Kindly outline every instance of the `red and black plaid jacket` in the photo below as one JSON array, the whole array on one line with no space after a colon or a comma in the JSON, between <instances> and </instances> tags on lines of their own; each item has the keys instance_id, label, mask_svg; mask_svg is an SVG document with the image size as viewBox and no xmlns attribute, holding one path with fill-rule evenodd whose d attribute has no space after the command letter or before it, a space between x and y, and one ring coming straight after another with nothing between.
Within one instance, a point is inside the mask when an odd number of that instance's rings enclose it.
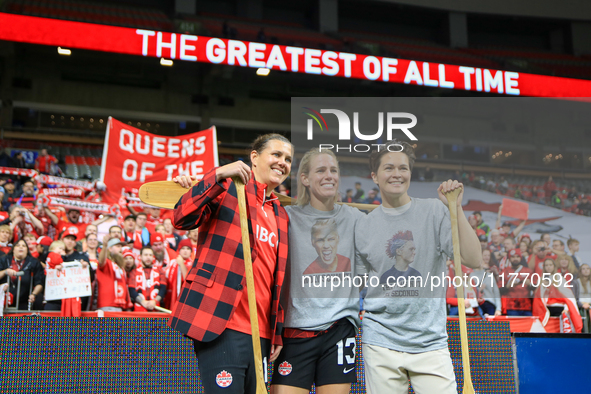
<instances>
[{"instance_id":1,"label":"red and black plaid jacket","mask_svg":"<svg viewBox=\"0 0 591 394\"><path fill-rule=\"evenodd\" d=\"M180 199L174 210L174 224L177 229L187 230L199 227L199 235L197 255L193 266L188 274L177 303L168 324L174 329L196 340L206 342L212 341L224 331L245 288L244 265L237 194L235 184L229 178L216 183L215 169L211 169L204 178ZM271 315L269 319L274 335L271 343L282 346L281 336L284 318L283 311L279 303L288 253L288 215L276 199L273 203L278 232L278 248L272 295ZM251 252L253 263L258 255L256 238L253 234L252 223L257 221L256 193L263 193L252 178L246 186L246 196L248 209Z\"/></svg>"}]
</instances>

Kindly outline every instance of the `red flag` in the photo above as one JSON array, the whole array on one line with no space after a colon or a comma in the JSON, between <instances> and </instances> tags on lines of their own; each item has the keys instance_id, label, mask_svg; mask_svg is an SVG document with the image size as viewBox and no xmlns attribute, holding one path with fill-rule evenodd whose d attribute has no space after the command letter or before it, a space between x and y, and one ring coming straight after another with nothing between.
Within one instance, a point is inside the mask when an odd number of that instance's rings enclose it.
<instances>
[{"instance_id":1,"label":"red flag","mask_svg":"<svg viewBox=\"0 0 591 394\"><path fill-rule=\"evenodd\" d=\"M218 165L217 138L215 127L187 135L171 137L152 134L128 125L110 117L106 133L101 172L101 179L107 186L104 201L110 203L117 203L123 191L129 192L140 187L144 183L154 181L171 180L178 175L194 175L200 178L209 169Z\"/></svg>"},{"instance_id":2,"label":"red flag","mask_svg":"<svg viewBox=\"0 0 591 394\"><path fill-rule=\"evenodd\" d=\"M536 291L533 302L532 310L532 314L539 317L541 322L545 327L549 320L550 312L546 306L560 304L564 306L564 310L561 316L561 326L562 332L576 332L580 333L582 329L582 319L577 306L576 300L571 290L563 286L557 287L553 285L547 287L539 287Z\"/></svg>"},{"instance_id":3,"label":"red flag","mask_svg":"<svg viewBox=\"0 0 591 394\"><path fill-rule=\"evenodd\" d=\"M501 212L502 216L506 216L511 217L522 220L528 220L528 203L509 199L503 197L502 203L503 207Z\"/></svg>"}]
</instances>

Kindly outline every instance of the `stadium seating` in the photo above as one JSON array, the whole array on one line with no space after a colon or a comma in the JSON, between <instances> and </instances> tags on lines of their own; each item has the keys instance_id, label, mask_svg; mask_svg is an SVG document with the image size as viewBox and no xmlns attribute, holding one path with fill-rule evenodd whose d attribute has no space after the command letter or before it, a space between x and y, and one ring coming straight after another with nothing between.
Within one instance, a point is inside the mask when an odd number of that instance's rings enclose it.
<instances>
[{"instance_id":1,"label":"stadium seating","mask_svg":"<svg viewBox=\"0 0 591 394\"><path fill-rule=\"evenodd\" d=\"M98 23L112 25L148 28L158 30L171 30L173 25L167 16L161 11L154 9L144 9L119 5L109 5L92 2L65 0L7 0L2 8L4 12L59 19L73 20L83 22Z\"/></svg>"}]
</instances>

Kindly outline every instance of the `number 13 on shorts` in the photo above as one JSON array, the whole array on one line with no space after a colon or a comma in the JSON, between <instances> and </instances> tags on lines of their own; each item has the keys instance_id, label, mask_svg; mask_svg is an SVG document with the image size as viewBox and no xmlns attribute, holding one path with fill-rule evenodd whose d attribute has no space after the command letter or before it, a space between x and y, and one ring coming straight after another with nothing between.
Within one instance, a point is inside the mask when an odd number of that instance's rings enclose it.
<instances>
[{"instance_id":1,"label":"number 13 on shorts","mask_svg":"<svg viewBox=\"0 0 591 394\"><path fill-rule=\"evenodd\" d=\"M342 339L336 343L338 349L337 356L337 361L338 365L346 364L354 366L355 363L356 345L355 337L350 337L343 340ZM346 368L342 373L347 373Z\"/></svg>"}]
</instances>

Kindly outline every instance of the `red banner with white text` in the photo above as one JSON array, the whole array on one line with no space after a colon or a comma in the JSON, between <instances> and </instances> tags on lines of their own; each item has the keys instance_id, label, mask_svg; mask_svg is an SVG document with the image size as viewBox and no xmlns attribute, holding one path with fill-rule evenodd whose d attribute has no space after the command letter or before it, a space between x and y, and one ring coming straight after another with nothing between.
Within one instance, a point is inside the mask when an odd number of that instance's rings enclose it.
<instances>
[{"instance_id":1,"label":"red banner with white text","mask_svg":"<svg viewBox=\"0 0 591 394\"><path fill-rule=\"evenodd\" d=\"M217 140L215 127L187 135L170 137L152 134L128 125L110 117L106 134L101 171L101 179L107 186L106 192L103 196L103 201L110 203L117 203L122 195L127 194L140 187L143 183L155 181L171 180L178 175L193 175L200 178L210 169L218 165Z\"/></svg>"},{"instance_id":2,"label":"red banner with white text","mask_svg":"<svg viewBox=\"0 0 591 394\"><path fill-rule=\"evenodd\" d=\"M259 68L332 77L338 77L471 91L486 92L506 95L544 97L589 97L591 90L591 81L572 78L566 78L476 67L351 53L244 41L105 25L11 14L0 13L0 40L46 45L169 59L244 67Z\"/></svg>"}]
</instances>

